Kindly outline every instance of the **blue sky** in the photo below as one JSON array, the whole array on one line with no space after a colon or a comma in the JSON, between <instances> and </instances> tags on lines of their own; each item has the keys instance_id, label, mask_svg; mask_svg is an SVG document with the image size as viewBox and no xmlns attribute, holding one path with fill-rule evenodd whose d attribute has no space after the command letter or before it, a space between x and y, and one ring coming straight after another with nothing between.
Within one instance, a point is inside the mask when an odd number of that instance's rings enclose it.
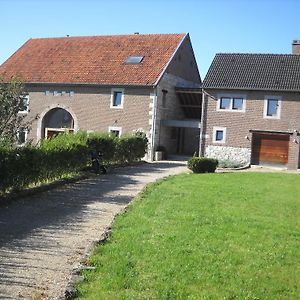
<instances>
[{"instance_id":1,"label":"blue sky","mask_svg":"<svg viewBox=\"0 0 300 300\"><path fill-rule=\"evenodd\" d=\"M291 43L293 39L300 39L300 28L299 24L300 0L179 0L109 0L105 1L97 0L0 0L0 10L1 14L0 23L0 65L29 38L43 37L96 35L129 34L136 32L143 33L190 33L194 50L201 76L204 77L215 54L220 52L275 53L291 53Z\"/></svg>"}]
</instances>

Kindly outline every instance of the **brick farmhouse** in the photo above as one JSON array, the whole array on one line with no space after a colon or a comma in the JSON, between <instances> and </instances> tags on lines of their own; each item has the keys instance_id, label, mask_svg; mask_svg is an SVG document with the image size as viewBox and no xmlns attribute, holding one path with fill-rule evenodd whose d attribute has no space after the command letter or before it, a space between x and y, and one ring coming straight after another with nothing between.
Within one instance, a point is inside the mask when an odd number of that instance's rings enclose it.
<instances>
[{"instance_id":1,"label":"brick farmhouse","mask_svg":"<svg viewBox=\"0 0 300 300\"><path fill-rule=\"evenodd\" d=\"M286 167L290 169L296 169L300 167L299 150L300 134L300 41L293 41L293 54L217 54L214 59L203 82L203 122L201 132L201 154L220 159L238 160L245 164L259 164Z\"/></svg>"},{"instance_id":2,"label":"brick farmhouse","mask_svg":"<svg viewBox=\"0 0 300 300\"><path fill-rule=\"evenodd\" d=\"M135 34L133 35L30 39L0 67L0 73L5 79L17 75L23 79L28 93L22 113L31 118L38 116L34 122L30 131L19 132L20 143L30 140L35 142L63 131L75 132L79 130L109 132L120 135L139 129L146 131L149 141L148 159L153 159L155 150L163 147L170 154L192 154L196 153L221 160L238 161L243 164L279 166L294 169L300 169L300 41L293 41L293 54L217 54L214 59L202 84L190 39L189 34L159 34L145 35Z\"/></svg>"},{"instance_id":3,"label":"brick farmhouse","mask_svg":"<svg viewBox=\"0 0 300 300\"><path fill-rule=\"evenodd\" d=\"M29 131L25 130L19 132L19 142L23 143L29 140L35 142L63 131L75 132L79 130L107 132L118 135L122 135L140 129L145 131L149 140L149 158L153 159L154 151L163 146L167 152L173 154L191 154L199 151L201 100L201 95L193 92L200 89L201 80L190 40L189 34L159 34L145 35L136 34L132 35L30 39L5 62L0 67L0 73L5 80L18 75L24 82L28 95L24 102L24 109L19 113L26 114L28 119L37 117Z\"/></svg>"}]
</instances>

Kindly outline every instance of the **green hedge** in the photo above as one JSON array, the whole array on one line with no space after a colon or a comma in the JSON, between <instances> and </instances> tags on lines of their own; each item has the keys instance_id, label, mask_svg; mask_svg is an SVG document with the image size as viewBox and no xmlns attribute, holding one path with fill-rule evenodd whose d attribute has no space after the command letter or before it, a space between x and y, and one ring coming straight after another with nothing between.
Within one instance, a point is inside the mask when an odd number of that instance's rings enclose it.
<instances>
[{"instance_id":1,"label":"green hedge","mask_svg":"<svg viewBox=\"0 0 300 300\"><path fill-rule=\"evenodd\" d=\"M105 163L110 164L127 163L140 160L145 155L147 148L147 139L145 135L140 133L119 138L106 134L102 134L96 133L88 134L84 132L80 132L75 134L61 134L54 138L43 141L38 147L28 146L16 149L0 148L0 193L23 189L29 186L61 178L67 174L77 172L87 167L90 163L90 154L93 149L102 152Z\"/></svg>"},{"instance_id":2,"label":"green hedge","mask_svg":"<svg viewBox=\"0 0 300 300\"><path fill-rule=\"evenodd\" d=\"M194 172L195 173L214 173L218 165L218 160L210 158L202 157L192 157L188 162L188 168Z\"/></svg>"}]
</instances>

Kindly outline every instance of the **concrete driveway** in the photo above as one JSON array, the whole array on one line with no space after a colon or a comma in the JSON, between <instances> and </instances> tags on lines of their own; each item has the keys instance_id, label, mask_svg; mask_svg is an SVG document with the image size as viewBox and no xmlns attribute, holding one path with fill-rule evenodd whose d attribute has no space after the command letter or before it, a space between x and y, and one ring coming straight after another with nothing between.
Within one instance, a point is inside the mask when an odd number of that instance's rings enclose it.
<instances>
[{"instance_id":1,"label":"concrete driveway","mask_svg":"<svg viewBox=\"0 0 300 300\"><path fill-rule=\"evenodd\" d=\"M148 183L167 176L187 171L185 162L176 161L172 162L164 161L165 162L147 163L113 170L110 174L97 176L32 196L14 201L7 205L0 208L0 299L59 299L63 297L66 286L70 279L72 271L78 264L80 260L95 240L98 240L105 230L111 223L115 215L123 209L142 189Z\"/></svg>"}]
</instances>

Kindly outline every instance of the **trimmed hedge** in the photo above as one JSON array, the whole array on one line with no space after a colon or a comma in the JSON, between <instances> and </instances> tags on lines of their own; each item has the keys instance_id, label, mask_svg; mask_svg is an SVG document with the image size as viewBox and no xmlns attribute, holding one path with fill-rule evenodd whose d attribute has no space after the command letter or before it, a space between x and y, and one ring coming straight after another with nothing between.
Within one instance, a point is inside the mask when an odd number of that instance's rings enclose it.
<instances>
[{"instance_id":1,"label":"trimmed hedge","mask_svg":"<svg viewBox=\"0 0 300 300\"><path fill-rule=\"evenodd\" d=\"M30 145L25 147L13 149L4 148L0 148L0 194L7 192L24 189L30 185L34 185L61 178L67 174L74 173L86 168L91 163L91 151L95 149L103 154L104 161L108 164L121 164L137 161L143 158L147 150L147 139L145 135L140 133L126 136L119 138L106 134L102 134L96 133L88 134L84 132L80 132L75 134L63 134L51 139L42 141L40 145L35 147Z\"/></svg>"},{"instance_id":2,"label":"trimmed hedge","mask_svg":"<svg viewBox=\"0 0 300 300\"><path fill-rule=\"evenodd\" d=\"M187 164L189 169L193 171L193 173L214 173L218 165L218 160L212 158L200 157L194 157L190 159Z\"/></svg>"}]
</instances>

